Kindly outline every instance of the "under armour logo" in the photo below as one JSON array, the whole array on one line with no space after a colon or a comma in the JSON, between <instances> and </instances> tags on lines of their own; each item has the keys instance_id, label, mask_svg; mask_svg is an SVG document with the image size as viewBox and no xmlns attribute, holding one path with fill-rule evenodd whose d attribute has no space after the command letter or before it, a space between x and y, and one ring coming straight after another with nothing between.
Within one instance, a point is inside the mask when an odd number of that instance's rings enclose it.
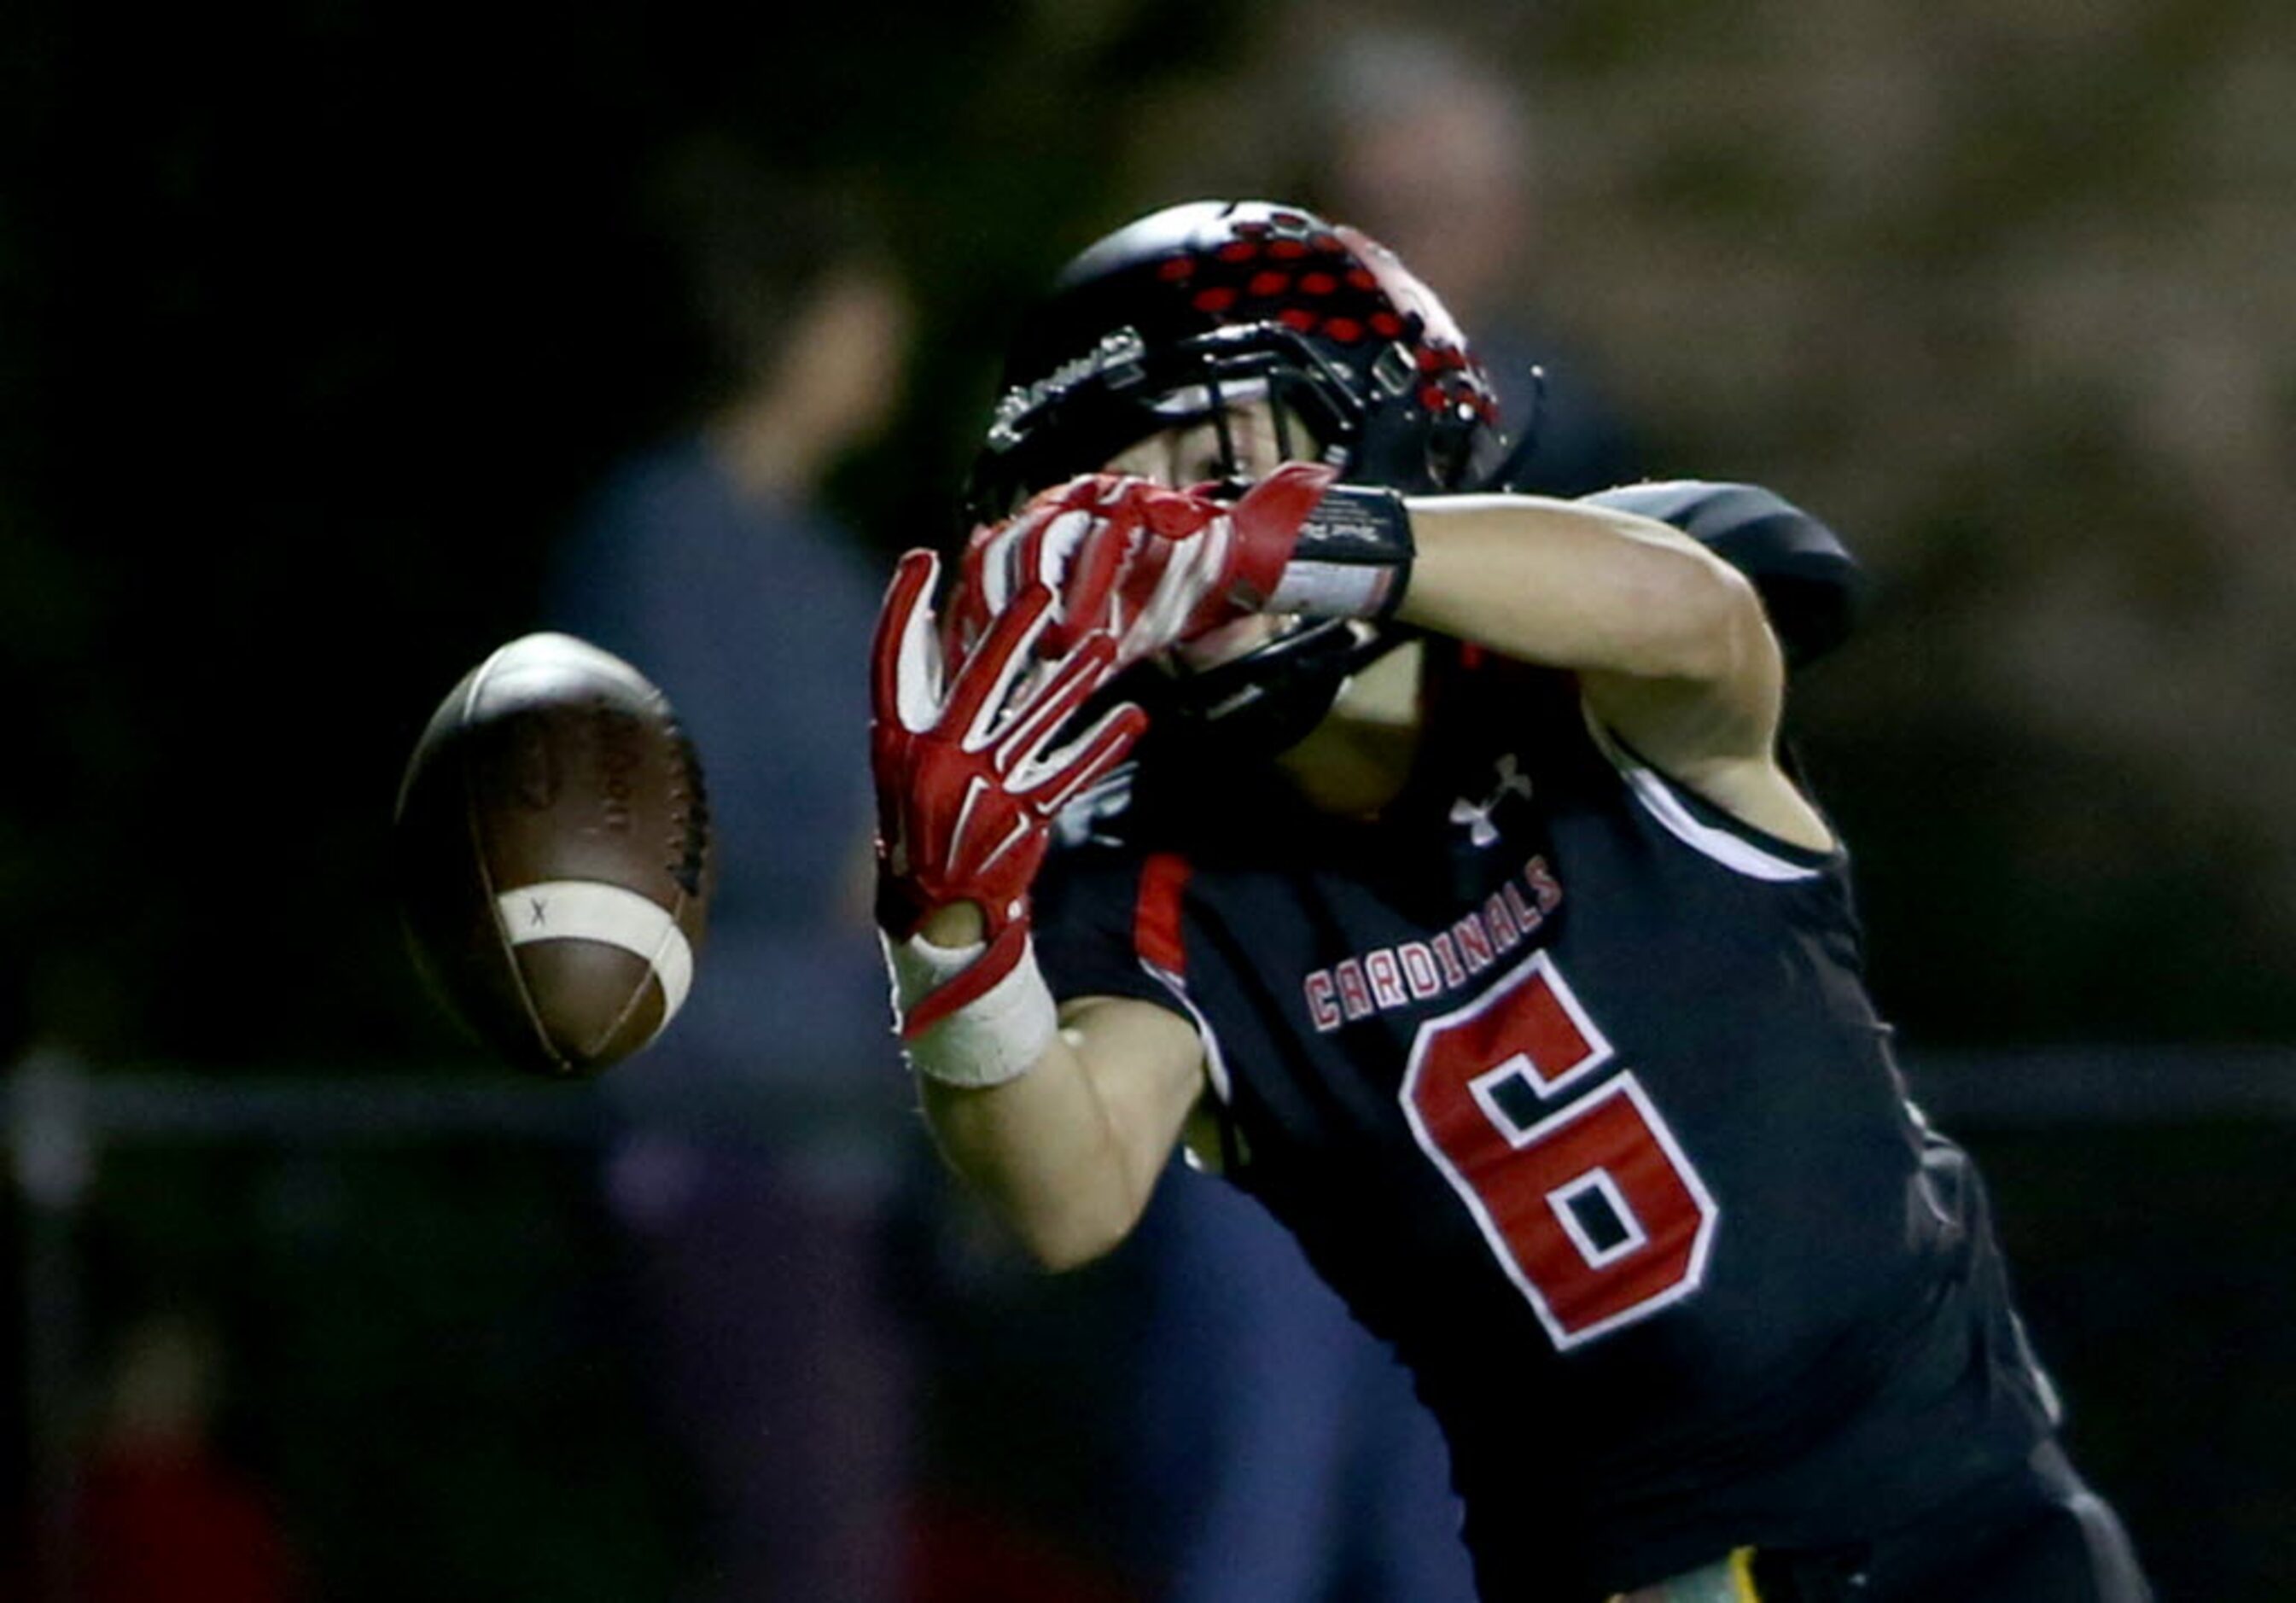
<instances>
[{"instance_id":1,"label":"under armour logo","mask_svg":"<svg viewBox=\"0 0 2296 1603\"><path fill-rule=\"evenodd\" d=\"M1500 802L1511 793L1528 798L1533 793L1530 778L1518 771L1518 759L1513 752L1501 756L1496 762L1497 784L1491 793L1480 804L1464 797L1456 800L1449 812L1449 822L1469 826L1471 844L1478 848L1488 847L1497 840L1500 834L1490 819Z\"/></svg>"}]
</instances>

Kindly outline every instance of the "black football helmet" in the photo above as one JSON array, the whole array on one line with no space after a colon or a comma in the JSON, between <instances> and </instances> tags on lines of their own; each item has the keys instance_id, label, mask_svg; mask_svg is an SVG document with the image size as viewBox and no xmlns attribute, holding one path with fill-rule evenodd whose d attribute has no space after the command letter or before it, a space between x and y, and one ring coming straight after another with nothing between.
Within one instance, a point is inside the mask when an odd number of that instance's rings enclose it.
<instances>
[{"instance_id":1,"label":"black football helmet","mask_svg":"<svg viewBox=\"0 0 2296 1603\"><path fill-rule=\"evenodd\" d=\"M1481 488L1499 479L1508 456L1492 383L1438 297L1375 240L1296 208L1262 201L1198 201L1166 209L1127 225L1075 257L1022 323L1008 354L1002 392L968 482L965 511L976 524L1006 518L1031 493L1098 467L1127 447L1163 429L1208 417L1218 428L1231 481L1237 477L1222 421L1231 404L1271 399L1284 455L1335 464L1344 481L1412 494ZM1160 734L1218 737L1222 749L1282 750L1319 722L1349 676L1396 642L1396 633L1355 620L1305 623L1220 668L1193 677L1164 668L1128 676L1123 693L1145 705ZM1290 438L1294 419L1311 438Z\"/></svg>"}]
</instances>

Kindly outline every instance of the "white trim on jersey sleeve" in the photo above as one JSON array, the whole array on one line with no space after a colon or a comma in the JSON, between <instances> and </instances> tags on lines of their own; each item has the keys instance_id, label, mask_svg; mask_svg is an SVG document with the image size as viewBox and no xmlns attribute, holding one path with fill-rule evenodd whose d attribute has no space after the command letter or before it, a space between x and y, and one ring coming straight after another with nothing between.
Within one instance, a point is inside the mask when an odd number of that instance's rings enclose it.
<instances>
[{"instance_id":1,"label":"white trim on jersey sleeve","mask_svg":"<svg viewBox=\"0 0 2296 1603\"><path fill-rule=\"evenodd\" d=\"M1784 858L1734 832L1700 818L1684 802L1666 778L1627 750L1582 703L1582 714L1591 737L1648 813L1678 840L1734 872L1760 880L1782 883L1815 879L1822 871L1817 867Z\"/></svg>"},{"instance_id":2,"label":"white trim on jersey sleeve","mask_svg":"<svg viewBox=\"0 0 2296 1603\"><path fill-rule=\"evenodd\" d=\"M1207 1078L1216 1098L1225 1106L1232 1101L1232 1084L1217 1033L1207 1018L1189 997L1184 978L1143 958L1140 966L1162 984L1193 1020L1203 1046Z\"/></svg>"}]
</instances>

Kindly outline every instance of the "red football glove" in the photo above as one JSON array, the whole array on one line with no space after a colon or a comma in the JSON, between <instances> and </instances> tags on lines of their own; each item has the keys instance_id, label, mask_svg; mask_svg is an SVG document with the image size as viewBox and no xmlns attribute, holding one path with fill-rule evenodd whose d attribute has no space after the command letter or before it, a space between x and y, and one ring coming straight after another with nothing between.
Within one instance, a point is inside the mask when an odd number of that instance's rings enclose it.
<instances>
[{"instance_id":1,"label":"red football glove","mask_svg":"<svg viewBox=\"0 0 2296 1603\"><path fill-rule=\"evenodd\" d=\"M975 530L964 557L947 621L952 642L961 647L978 638L1018 591L1031 582L1045 584L1062 597L1058 616L1044 639L1046 651L1062 651L1085 631L1107 604L1119 570L1150 529L1169 540L1193 536L1220 512L1202 497L1127 474L1086 474L1039 493L1009 520Z\"/></svg>"},{"instance_id":2,"label":"red football glove","mask_svg":"<svg viewBox=\"0 0 2296 1603\"><path fill-rule=\"evenodd\" d=\"M1053 618L1054 594L1032 582L1010 600L948 674L928 599L939 576L939 561L927 551L911 551L902 559L888 592L873 645L872 759L878 801L879 921L895 939L907 939L936 908L969 900L983 910L988 944L980 958L908 1010L902 1029L911 1038L988 991L1015 967L1026 946L1030 886L1048 844L1053 819L1070 799L1114 768L1146 726L1144 715L1131 706L1118 707L1063 746L1051 744L1075 712L1115 671L1115 642L1105 631L1092 631L1049 662L1036 654Z\"/></svg>"},{"instance_id":3,"label":"red football glove","mask_svg":"<svg viewBox=\"0 0 2296 1603\"><path fill-rule=\"evenodd\" d=\"M1046 637L1047 649L1062 649L1088 630L1104 630L1117 639L1119 667L1262 609L1277 592L1306 524L1338 473L1319 464L1292 463L1281 466L1232 505L1214 498L1210 485L1174 490L1139 478L1104 473L1086 475L1038 495L1008 522L976 530L966 554L953 618L956 640L972 639L1024 584L1043 583L1060 592L1060 621Z\"/></svg>"}]
</instances>

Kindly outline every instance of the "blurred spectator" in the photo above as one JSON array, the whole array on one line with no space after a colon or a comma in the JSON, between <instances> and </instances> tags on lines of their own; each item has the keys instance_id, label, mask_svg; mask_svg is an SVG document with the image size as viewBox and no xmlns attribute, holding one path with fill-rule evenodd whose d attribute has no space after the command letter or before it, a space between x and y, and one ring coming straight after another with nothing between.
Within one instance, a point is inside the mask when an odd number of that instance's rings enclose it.
<instances>
[{"instance_id":1,"label":"blurred spectator","mask_svg":"<svg viewBox=\"0 0 2296 1603\"><path fill-rule=\"evenodd\" d=\"M1341 1300L1308 1269L1297 1244L1257 1203L1222 1181L1176 1168L1166 1175L1127 1249L1146 1288L1139 1397L1140 1542L1153 1595L1168 1603L1469 1603L1475 1597L1443 1440L1392 1353L1353 1320Z\"/></svg>"},{"instance_id":2,"label":"blurred spectator","mask_svg":"<svg viewBox=\"0 0 2296 1603\"><path fill-rule=\"evenodd\" d=\"M562 555L549 620L629 658L662 686L701 752L719 858L719 886L697 985L679 1020L643 1059L608 1080L627 1122L609 1163L608 1201L628 1238L649 1333L648 1374L696 1479L706 1548L690 1597L716 1603L822 1599L872 1603L900 1594L914 1363L885 1271L886 1226L900 1173L909 1093L887 1032L882 972L866 915L866 654L881 586L864 550L820 506L824 476L884 422L901 380L910 308L847 191L775 184L726 149L686 151L672 173L668 206L727 384L693 432L619 467Z\"/></svg>"},{"instance_id":3,"label":"blurred spectator","mask_svg":"<svg viewBox=\"0 0 2296 1603\"><path fill-rule=\"evenodd\" d=\"M223 1363L214 1332L204 1322L185 1315L168 1313L149 1317L127 1330L106 1378L94 1445L79 1500L80 1545L76 1596L89 1603L286 1603L303 1595L299 1565L263 1489L225 1459L213 1437Z\"/></svg>"},{"instance_id":4,"label":"blurred spectator","mask_svg":"<svg viewBox=\"0 0 2296 1603\"><path fill-rule=\"evenodd\" d=\"M1367 27L1341 35L1308 75L1303 203L1372 234L1423 275L1463 326L1499 386L1507 432L1518 440L1532 430L1534 448L1519 477L1522 487L1559 495L1587 494L1637 477L1634 445L1582 356L1570 349L1542 307L1538 279L1538 140L1524 95L1506 76L1478 63L1462 45L1431 33Z\"/></svg>"}]
</instances>

